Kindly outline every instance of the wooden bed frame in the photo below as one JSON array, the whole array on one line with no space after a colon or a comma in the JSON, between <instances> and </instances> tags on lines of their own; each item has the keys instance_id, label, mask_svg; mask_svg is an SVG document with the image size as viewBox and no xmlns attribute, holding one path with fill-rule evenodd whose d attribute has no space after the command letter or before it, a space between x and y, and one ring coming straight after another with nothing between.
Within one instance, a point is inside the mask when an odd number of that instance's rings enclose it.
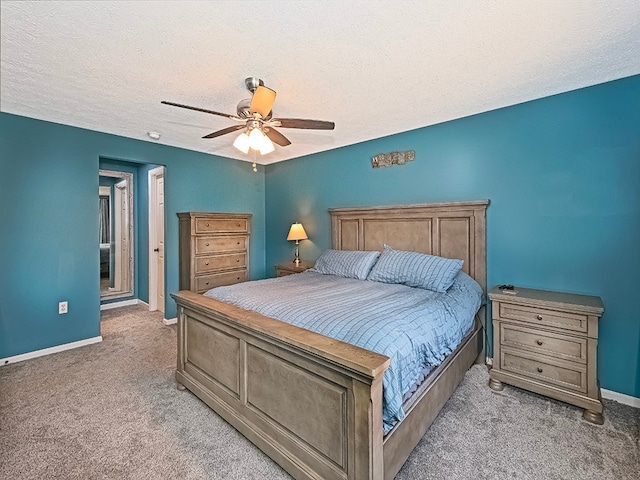
<instances>
[{"instance_id":1,"label":"wooden bed frame","mask_svg":"<svg viewBox=\"0 0 640 480\"><path fill-rule=\"evenodd\" d=\"M392 479L397 473L476 358L483 359L483 339L484 307L478 313L474 330L463 342L428 378L405 404L406 418L383 437L382 414L382 377L389 364L388 357L189 291L182 291L173 295L178 307L178 353L176 379L181 390L186 387L295 478L304 479ZM475 201L389 207L330 209L332 224L332 248L348 250L380 250L385 243L399 250L409 250L465 260L463 270L475 278L486 293L486 211L489 201Z\"/></svg>"}]
</instances>

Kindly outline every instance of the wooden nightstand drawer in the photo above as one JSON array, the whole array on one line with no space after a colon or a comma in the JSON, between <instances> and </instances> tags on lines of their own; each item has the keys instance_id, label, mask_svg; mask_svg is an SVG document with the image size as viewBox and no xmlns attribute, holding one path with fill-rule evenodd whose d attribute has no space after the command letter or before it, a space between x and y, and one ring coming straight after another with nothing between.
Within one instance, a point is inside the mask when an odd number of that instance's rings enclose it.
<instances>
[{"instance_id":1,"label":"wooden nightstand drawer","mask_svg":"<svg viewBox=\"0 0 640 480\"><path fill-rule=\"evenodd\" d=\"M581 364L567 362L562 366L557 364L549 357L530 355L504 348L501 353L501 364L502 370L526 376L553 385L577 391L583 393L587 393L586 366Z\"/></svg>"},{"instance_id":2,"label":"wooden nightstand drawer","mask_svg":"<svg viewBox=\"0 0 640 480\"><path fill-rule=\"evenodd\" d=\"M203 293L210 289L215 287L235 284L246 280L246 269L234 272L230 272L219 274L202 276L195 279L197 293Z\"/></svg>"},{"instance_id":3,"label":"wooden nightstand drawer","mask_svg":"<svg viewBox=\"0 0 640 480\"><path fill-rule=\"evenodd\" d=\"M195 253L196 255L210 253L218 253L232 251L240 251L246 249L246 236L220 236L218 237L201 237L196 239Z\"/></svg>"},{"instance_id":4,"label":"wooden nightstand drawer","mask_svg":"<svg viewBox=\"0 0 640 480\"><path fill-rule=\"evenodd\" d=\"M500 327L500 341L501 345L518 349L585 364L587 361L587 340L583 337L577 337L538 330L501 322Z\"/></svg>"},{"instance_id":5,"label":"wooden nightstand drawer","mask_svg":"<svg viewBox=\"0 0 640 480\"><path fill-rule=\"evenodd\" d=\"M545 326L557 328L565 330L586 333L587 331L588 319L587 315L583 315L547 309L531 307L506 303L500 303L499 313L500 319L509 319L528 323L541 326Z\"/></svg>"},{"instance_id":6,"label":"wooden nightstand drawer","mask_svg":"<svg viewBox=\"0 0 640 480\"><path fill-rule=\"evenodd\" d=\"M276 276L280 277L300 273L301 273L313 267L315 263L302 261L296 265L295 263L291 262L277 264L275 265L276 271Z\"/></svg>"},{"instance_id":7,"label":"wooden nightstand drawer","mask_svg":"<svg viewBox=\"0 0 640 480\"><path fill-rule=\"evenodd\" d=\"M245 219L224 219L202 218L196 218L195 231L196 234L208 233L237 232L247 232L248 228L248 221Z\"/></svg>"},{"instance_id":8,"label":"wooden nightstand drawer","mask_svg":"<svg viewBox=\"0 0 640 480\"><path fill-rule=\"evenodd\" d=\"M195 270L197 274L212 272L216 271L240 268L244 268L246 265L246 253L239 253L236 254L196 257L196 263Z\"/></svg>"},{"instance_id":9,"label":"wooden nightstand drawer","mask_svg":"<svg viewBox=\"0 0 640 480\"><path fill-rule=\"evenodd\" d=\"M300 272L296 272L288 270L280 269L276 269L276 275L277 277L281 277L290 275L295 274Z\"/></svg>"}]
</instances>

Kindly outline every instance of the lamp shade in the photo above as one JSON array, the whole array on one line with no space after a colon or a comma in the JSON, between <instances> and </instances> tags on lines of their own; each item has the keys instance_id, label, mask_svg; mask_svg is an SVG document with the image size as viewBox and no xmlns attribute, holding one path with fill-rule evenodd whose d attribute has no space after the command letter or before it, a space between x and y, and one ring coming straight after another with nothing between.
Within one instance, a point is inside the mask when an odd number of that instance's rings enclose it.
<instances>
[{"instance_id":1,"label":"lamp shade","mask_svg":"<svg viewBox=\"0 0 640 480\"><path fill-rule=\"evenodd\" d=\"M286 240L300 240L309 239L301 223L292 223L289 233Z\"/></svg>"},{"instance_id":2,"label":"lamp shade","mask_svg":"<svg viewBox=\"0 0 640 480\"><path fill-rule=\"evenodd\" d=\"M264 135L260 128L253 128L249 134L249 146L254 150L260 150L263 144Z\"/></svg>"},{"instance_id":3,"label":"lamp shade","mask_svg":"<svg viewBox=\"0 0 640 480\"><path fill-rule=\"evenodd\" d=\"M249 150L249 137L246 133L242 133L242 134L238 136L233 144L233 146L245 154L247 154Z\"/></svg>"},{"instance_id":4,"label":"lamp shade","mask_svg":"<svg viewBox=\"0 0 640 480\"><path fill-rule=\"evenodd\" d=\"M274 151L275 149L273 144L269 138L265 135L263 139L262 145L260 149L260 153L261 155L265 155Z\"/></svg>"}]
</instances>

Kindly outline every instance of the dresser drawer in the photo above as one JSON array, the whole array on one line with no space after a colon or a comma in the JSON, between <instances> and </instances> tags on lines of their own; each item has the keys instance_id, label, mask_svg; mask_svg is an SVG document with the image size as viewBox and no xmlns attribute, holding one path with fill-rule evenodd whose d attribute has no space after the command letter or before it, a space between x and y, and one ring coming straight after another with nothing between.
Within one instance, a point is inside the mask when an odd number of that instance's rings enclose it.
<instances>
[{"instance_id":1,"label":"dresser drawer","mask_svg":"<svg viewBox=\"0 0 640 480\"><path fill-rule=\"evenodd\" d=\"M501 370L513 373L531 378L566 389L570 389L583 393L587 393L586 366L582 364L563 362L563 366L553 363L553 359L549 357L531 355L527 355L522 352L512 350L504 347L501 352Z\"/></svg>"},{"instance_id":2,"label":"dresser drawer","mask_svg":"<svg viewBox=\"0 0 640 480\"><path fill-rule=\"evenodd\" d=\"M229 285L241 282L246 280L246 273L245 269L240 271L223 273L222 274L208 275L197 277L195 279L197 293L203 293L210 289L215 287Z\"/></svg>"},{"instance_id":3,"label":"dresser drawer","mask_svg":"<svg viewBox=\"0 0 640 480\"><path fill-rule=\"evenodd\" d=\"M245 219L222 219L200 218L196 218L195 223L195 230L196 234L209 233L244 232L248 232L248 221Z\"/></svg>"},{"instance_id":4,"label":"dresser drawer","mask_svg":"<svg viewBox=\"0 0 640 480\"><path fill-rule=\"evenodd\" d=\"M500 322L500 339L501 345L527 351L585 364L587 363L587 339L580 337L576 337L533 329L511 324Z\"/></svg>"},{"instance_id":5,"label":"dresser drawer","mask_svg":"<svg viewBox=\"0 0 640 480\"><path fill-rule=\"evenodd\" d=\"M227 270L231 268L237 269L246 267L246 253L239 253L235 254L196 257L196 263L195 270L196 274L206 273L221 270Z\"/></svg>"},{"instance_id":6,"label":"dresser drawer","mask_svg":"<svg viewBox=\"0 0 640 480\"><path fill-rule=\"evenodd\" d=\"M584 315L547 309L523 306L506 303L500 303L499 313L500 319L508 319L515 320L537 325L546 326L572 331L586 333L588 317Z\"/></svg>"},{"instance_id":7,"label":"dresser drawer","mask_svg":"<svg viewBox=\"0 0 640 480\"><path fill-rule=\"evenodd\" d=\"M233 251L241 251L246 250L246 236L221 236L219 237L204 237L196 238L195 254L198 255L210 253L217 253Z\"/></svg>"}]
</instances>

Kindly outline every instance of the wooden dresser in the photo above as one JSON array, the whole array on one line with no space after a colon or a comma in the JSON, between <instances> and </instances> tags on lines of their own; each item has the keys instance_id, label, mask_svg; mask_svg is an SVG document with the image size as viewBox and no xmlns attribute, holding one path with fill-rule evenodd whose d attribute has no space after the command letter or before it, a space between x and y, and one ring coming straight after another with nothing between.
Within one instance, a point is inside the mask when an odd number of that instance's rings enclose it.
<instances>
[{"instance_id":1,"label":"wooden dresser","mask_svg":"<svg viewBox=\"0 0 640 480\"><path fill-rule=\"evenodd\" d=\"M517 294L505 293L497 287L488 292L492 303L493 332L494 338L493 366L490 372L489 386L494 390L502 390L503 382L566 402L584 408L583 418L598 425L603 423L603 411L597 374L598 321L604 310L600 297L527 289L515 287Z\"/></svg>"},{"instance_id":2,"label":"wooden dresser","mask_svg":"<svg viewBox=\"0 0 640 480\"><path fill-rule=\"evenodd\" d=\"M179 218L179 290L190 290L201 294L214 287L239 283L248 279L250 228L251 214L202 213L187 212L177 214Z\"/></svg>"}]
</instances>

